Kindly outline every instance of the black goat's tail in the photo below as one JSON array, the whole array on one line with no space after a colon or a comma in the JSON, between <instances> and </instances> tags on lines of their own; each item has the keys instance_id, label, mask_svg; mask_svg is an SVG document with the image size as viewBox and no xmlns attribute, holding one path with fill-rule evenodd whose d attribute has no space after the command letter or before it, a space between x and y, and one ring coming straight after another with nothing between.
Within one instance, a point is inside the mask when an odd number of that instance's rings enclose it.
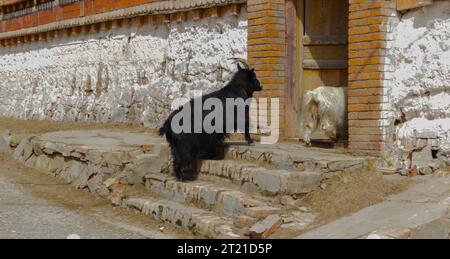
<instances>
[{"instance_id":1,"label":"black goat's tail","mask_svg":"<svg viewBox=\"0 0 450 259\"><path fill-rule=\"evenodd\" d=\"M171 143L172 139L172 133L171 126L168 119L164 124L159 130L159 135L161 136L165 136L168 142Z\"/></svg>"},{"instance_id":2,"label":"black goat's tail","mask_svg":"<svg viewBox=\"0 0 450 259\"><path fill-rule=\"evenodd\" d=\"M166 125L163 125L159 130L159 135L162 136L166 135L166 134L168 131L166 127Z\"/></svg>"}]
</instances>

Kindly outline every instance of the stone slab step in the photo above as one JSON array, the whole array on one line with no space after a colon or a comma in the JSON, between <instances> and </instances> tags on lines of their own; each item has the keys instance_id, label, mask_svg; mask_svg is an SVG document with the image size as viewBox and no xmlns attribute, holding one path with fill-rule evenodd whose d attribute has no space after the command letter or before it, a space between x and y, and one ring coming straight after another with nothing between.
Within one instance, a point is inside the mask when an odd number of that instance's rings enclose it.
<instances>
[{"instance_id":1,"label":"stone slab step","mask_svg":"<svg viewBox=\"0 0 450 259\"><path fill-rule=\"evenodd\" d=\"M234 160L238 159L244 161L264 163L270 166L281 169L319 172L327 174L356 171L368 166L370 162L378 161L378 158L367 156L356 156L340 152L336 150L330 149L311 148L305 147L301 144L287 144L265 145L257 144L253 146L243 145L235 145L224 147L224 154L225 158Z\"/></svg>"},{"instance_id":2,"label":"stone slab step","mask_svg":"<svg viewBox=\"0 0 450 259\"><path fill-rule=\"evenodd\" d=\"M280 195L284 194L288 195L303 194L308 193L316 189L320 184L323 179L323 174L319 172L313 172L305 171L301 172L293 170L271 169L264 168L252 163L227 160L205 160L200 163L198 170L201 174L205 175L214 176L230 180L233 183L241 186L245 189L256 189L271 194L271 195L276 194Z\"/></svg>"},{"instance_id":3,"label":"stone slab step","mask_svg":"<svg viewBox=\"0 0 450 259\"><path fill-rule=\"evenodd\" d=\"M148 197L130 197L123 201L124 206L130 209L148 216L152 219L171 224L181 229L206 238L232 239L243 238L243 236L239 234L233 229L233 222L231 218L221 217L214 214L208 211L184 205L173 201Z\"/></svg>"},{"instance_id":4,"label":"stone slab step","mask_svg":"<svg viewBox=\"0 0 450 259\"><path fill-rule=\"evenodd\" d=\"M174 224L187 231L211 238L237 238L249 234L251 228L266 226L263 221L273 215L283 218L282 224L277 220L264 231L264 236L275 231L272 227L281 228L300 228L307 227L314 215L293 213L292 208L283 207L280 203L281 195L291 195L309 192L318 186L322 178L322 173L301 172L293 170L267 169L256 163L241 161L203 161L199 169L202 173L198 181L189 183L181 183L168 176L168 168L169 162L167 144L156 142L152 145L141 145L144 140L153 141L144 136L127 133L121 134L114 132L89 131L87 132L64 132L47 134L42 136L26 136L16 141L16 145L10 145L15 159L31 167L63 179L77 188L89 190L93 194L109 200L115 205L123 206L147 214L155 219ZM143 183L153 192L145 198L130 198L128 190ZM127 138L132 140L121 141Z\"/></svg>"},{"instance_id":5,"label":"stone slab step","mask_svg":"<svg viewBox=\"0 0 450 259\"><path fill-rule=\"evenodd\" d=\"M239 190L237 187L228 185L200 180L192 182L179 182L173 177L161 174L150 174L145 177L145 185L150 191L159 196L181 203L194 204L200 207L215 211L228 216L235 216L244 215L258 218L265 217L271 214L279 214L283 210L279 207L272 204L277 199L263 197L253 194L249 194Z\"/></svg>"}]
</instances>

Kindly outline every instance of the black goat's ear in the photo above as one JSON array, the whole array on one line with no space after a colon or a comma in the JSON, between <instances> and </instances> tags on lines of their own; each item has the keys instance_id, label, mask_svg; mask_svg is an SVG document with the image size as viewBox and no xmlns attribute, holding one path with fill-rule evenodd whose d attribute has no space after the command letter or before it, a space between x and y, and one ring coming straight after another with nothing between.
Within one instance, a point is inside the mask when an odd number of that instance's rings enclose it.
<instances>
[{"instance_id":1,"label":"black goat's ear","mask_svg":"<svg viewBox=\"0 0 450 259\"><path fill-rule=\"evenodd\" d=\"M239 71L243 69L242 68L240 64L238 62L237 65Z\"/></svg>"},{"instance_id":2,"label":"black goat's ear","mask_svg":"<svg viewBox=\"0 0 450 259\"><path fill-rule=\"evenodd\" d=\"M252 72L256 72L255 71L254 67L253 69L251 69Z\"/></svg>"}]
</instances>

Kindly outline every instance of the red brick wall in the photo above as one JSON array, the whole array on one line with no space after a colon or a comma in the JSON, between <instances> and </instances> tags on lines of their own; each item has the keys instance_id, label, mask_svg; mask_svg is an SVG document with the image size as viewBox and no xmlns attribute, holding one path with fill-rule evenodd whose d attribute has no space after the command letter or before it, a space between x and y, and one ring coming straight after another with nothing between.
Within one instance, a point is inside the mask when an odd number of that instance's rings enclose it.
<instances>
[{"instance_id":1,"label":"red brick wall","mask_svg":"<svg viewBox=\"0 0 450 259\"><path fill-rule=\"evenodd\" d=\"M77 18L90 15L102 13L135 6L142 4L160 1L161 0L111 0L107 1L101 0L87 0L85 1L79 2L64 6L48 10L37 12L17 18L0 22L0 33L33 27L50 23L63 20Z\"/></svg>"},{"instance_id":2,"label":"red brick wall","mask_svg":"<svg viewBox=\"0 0 450 259\"><path fill-rule=\"evenodd\" d=\"M386 47L388 42L387 33L389 28L388 23L391 16L395 11L396 1L392 0L375 1L371 0L350 0L349 31L349 103L348 107L349 111L349 143L351 149L381 151L384 147L386 131L386 126L383 122L386 118L384 117L383 106L385 88L388 83L386 69L388 62Z\"/></svg>"},{"instance_id":3,"label":"red brick wall","mask_svg":"<svg viewBox=\"0 0 450 259\"><path fill-rule=\"evenodd\" d=\"M247 4L248 18L248 61L257 71L257 75L264 87L264 91L258 94L257 97L276 98L280 98L280 129L286 128L286 119L285 112L287 98L286 85L287 74L286 73L286 28L285 5L285 0L248 0Z\"/></svg>"}]
</instances>

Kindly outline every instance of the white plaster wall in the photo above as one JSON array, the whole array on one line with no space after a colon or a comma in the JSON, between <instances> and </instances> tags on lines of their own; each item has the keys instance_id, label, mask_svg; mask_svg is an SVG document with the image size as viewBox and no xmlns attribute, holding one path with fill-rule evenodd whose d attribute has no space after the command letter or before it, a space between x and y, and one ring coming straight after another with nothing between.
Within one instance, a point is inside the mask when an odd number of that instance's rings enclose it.
<instances>
[{"instance_id":1,"label":"white plaster wall","mask_svg":"<svg viewBox=\"0 0 450 259\"><path fill-rule=\"evenodd\" d=\"M435 132L440 138L442 143L450 141L450 1L439 1L430 6L411 11L400 17L394 27L390 49L390 55L393 72L389 74L391 82L388 93L388 105L396 119L401 121L396 130L396 135L398 140L412 139L415 133Z\"/></svg>"},{"instance_id":2,"label":"white plaster wall","mask_svg":"<svg viewBox=\"0 0 450 259\"><path fill-rule=\"evenodd\" d=\"M157 128L169 113L172 100L182 96L190 96L193 90L211 91L222 87L236 69L229 58L236 57L246 58L247 38L247 19L244 7L239 18L228 14L221 18L205 18L199 21L191 21L158 26L150 24L140 28L135 26L113 30L92 35L85 35L0 49L0 116L43 119L81 121L118 122L134 122Z\"/></svg>"}]
</instances>

